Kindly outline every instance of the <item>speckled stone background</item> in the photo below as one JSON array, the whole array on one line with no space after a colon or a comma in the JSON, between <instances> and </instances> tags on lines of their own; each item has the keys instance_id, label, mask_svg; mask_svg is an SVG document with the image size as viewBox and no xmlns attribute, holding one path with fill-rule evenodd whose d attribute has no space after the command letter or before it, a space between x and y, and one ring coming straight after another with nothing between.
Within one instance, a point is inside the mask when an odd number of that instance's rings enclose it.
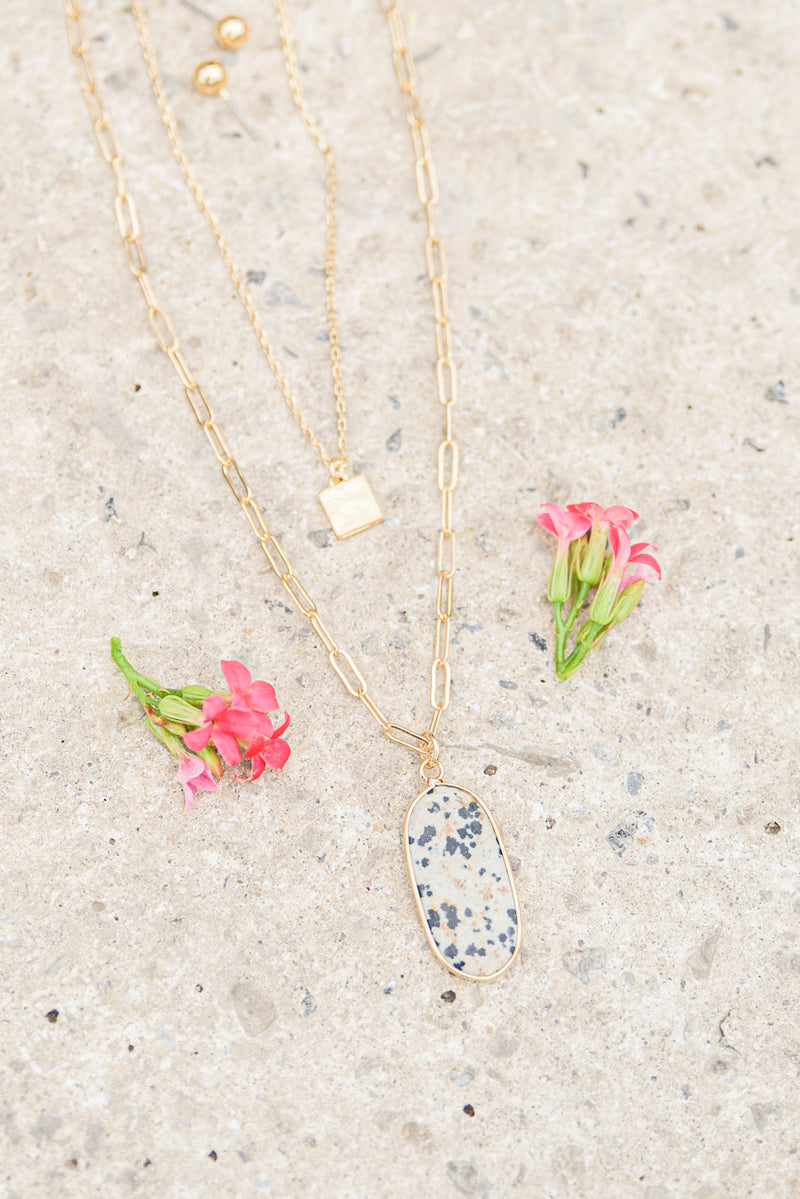
<instances>
[{"instance_id":1,"label":"speckled stone background","mask_svg":"<svg viewBox=\"0 0 800 1199\"><path fill-rule=\"evenodd\" d=\"M290 1196L580 1199L784 1199L800 1190L797 563L800 253L798 5L788 0L616 0L413 4L406 12L439 170L461 388L460 548L452 705L441 728L448 777L484 795L507 834L526 924L522 957L498 984L460 984L434 962L419 926L403 865L399 825L419 786L414 765L340 688L302 617L286 609L149 329L113 223L113 190L73 76L59 4L6 0L3 53L3 617L2 1152L0 1170L6 1199ZM178 175L148 90L131 16L122 0L92 0L87 15L97 69L138 199L154 282L295 567L393 719L418 727L425 721L434 596L436 403L432 383L432 318L410 150L378 3L295 0L291 7L307 93L339 157L341 235L340 308L354 454L386 506L386 524L352 542L331 545L315 496L326 480L284 409L207 233ZM151 4L155 40L184 136L283 361L324 435L332 434L321 278L323 189L319 160L289 101L271 5L242 4L253 37L229 62L231 93L263 135L251 145L222 103L197 96L186 81L213 46L210 24L173 0ZM293 718L289 767L251 787L230 785L184 814L171 759L148 735L107 655L114 632L137 665L167 681L219 683L218 658L237 657L275 686ZM570 683L555 683L546 585L551 545L532 523L539 502L591 499L637 507L641 536L659 543L666 578Z\"/></svg>"}]
</instances>

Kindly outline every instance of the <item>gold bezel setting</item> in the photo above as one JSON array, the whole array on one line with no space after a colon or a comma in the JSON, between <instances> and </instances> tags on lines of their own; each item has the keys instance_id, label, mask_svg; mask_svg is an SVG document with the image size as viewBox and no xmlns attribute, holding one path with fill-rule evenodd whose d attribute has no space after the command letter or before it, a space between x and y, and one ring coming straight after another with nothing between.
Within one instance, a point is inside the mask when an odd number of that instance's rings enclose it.
<instances>
[{"instance_id":1,"label":"gold bezel setting","mask_svg":"<svg viewBox=\"0 0 800 1199\"><path fill-rule=\"evenodd\" d=\"M438 961L452 974L462 979L480 982L491 981L498 978L508 970L519 954L522 942L522 929L518 896L512 869L499 826L488 806L478 795L464 787L439 781L428 787L414 799L407 810L403 826L403 840L406 863L418 913L430 947ZM499 969L490 974L473 974L454 968L443 954L436 942L432 933L414 869L409 838L409 830L412 814L418 803L431 795L438 788L448 789L464 795L477 804L487 819L496 838L507 874L516 915L516 934L514 951Z\"/></svg>"}]
</instances>

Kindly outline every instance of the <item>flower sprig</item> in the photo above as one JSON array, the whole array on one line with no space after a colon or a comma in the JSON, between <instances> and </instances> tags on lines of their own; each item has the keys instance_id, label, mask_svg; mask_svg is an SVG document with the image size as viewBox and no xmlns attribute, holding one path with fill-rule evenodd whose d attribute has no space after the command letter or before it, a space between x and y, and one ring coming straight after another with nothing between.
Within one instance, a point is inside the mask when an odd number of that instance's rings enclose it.
<instances>
[{"instance_id":1,"label":"flower sprig","mask_svg":"<svg viewBox=\"0 0 800 1199\"><path fill-rule=\"evenodd\" d=\"M631 544L627 530L639 515L631 509L617 505L604 509L593 501L561 507L546 502L536 519L541 527L557 537L557 545L546 595L553 606L556 635L555 662L557 678L564 680L574 673L588 652L602 642L612 627L626 618L641 601L645 580L661 577L661 567L649 551L658 547L645 542ZM594 586L596 590L590 606L587 620L579 627L571 653L567 653L567 640Z\"/></svg>"},{"instance_id":2,"label":"flower sprig","mask_svg":"<svg viewBox=\"0 0 800 1199\"><path fill-rule=\"evenodd\" d=\"M221 661L221 669L229 689L225 692L214 692L208 688L194 684L179 688L167 688L136 670L122 653L120 638L114 637L111 641L111 656L143 709L147 726L154 735L178 760L178 780L184 791L186 811L192 806L197 790L216 791L223 772L223 762L232 767L247 759L250 763L250 778L237 777L238 781L255 781L267 766L281 770L290 756L290 747L282 737L291 720L285 711L279 724L274 725L267 714L280 712L275 692L271 684L253 680L249 671L238 661Z\"/></svg>"}]
</instances>

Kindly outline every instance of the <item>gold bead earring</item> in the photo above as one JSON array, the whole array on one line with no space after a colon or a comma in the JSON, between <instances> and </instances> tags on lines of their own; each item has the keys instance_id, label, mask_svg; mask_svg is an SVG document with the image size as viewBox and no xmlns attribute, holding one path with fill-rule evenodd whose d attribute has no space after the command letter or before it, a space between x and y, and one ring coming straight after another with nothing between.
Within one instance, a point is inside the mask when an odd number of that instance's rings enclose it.
<instances>
[{"instance_id":1,"label":"gold bead earring","mask_svg":"<svg viewBox=\"0 0 800 1199\"><path fill-rule=\"evenodd\" d=\"M243 18L231 15L227 16L216 22L215 29L215 37L217 42L223 49L237 50L247 39L249 32L248 25Z\"/></svg>"},{"instance_id":2,"label":"gold bead earring","mask_svg":"<svg viewBox=\"0 0 800 1199\"><path fill-rule=\"evenodd\" d=\"M180 0L184 5L215 24L215 38L219 46L228 50L236 50L247 40L249 29L246 21L238 16L230 15L218 20L209 12L191 0Z\"/></svg>"},{"instance_id":3,"label":"gold bead earring","mask_svg":"<svg viewBox=\"0 0 800 1199\"><path fill-rule=\"evenodd\" d=\"M235 117L253 140L258 140L258 134L231 99L226 87L227 79L227 73L222 63L214 59L201 62L195 69L193 75L194 86L201 94L209 96L218 96L224 100Z\"/></svg>"}]
</instances>

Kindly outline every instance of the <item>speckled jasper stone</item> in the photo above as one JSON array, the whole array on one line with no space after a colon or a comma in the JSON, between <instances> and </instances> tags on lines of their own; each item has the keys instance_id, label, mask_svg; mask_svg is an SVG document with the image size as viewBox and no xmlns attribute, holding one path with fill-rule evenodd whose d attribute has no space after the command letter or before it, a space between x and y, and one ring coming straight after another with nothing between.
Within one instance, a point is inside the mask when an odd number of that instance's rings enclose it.
<instances>
[{"instance_id":1,"label":"speckled jasper stone","mask_svg":"<svg viewBox=\"0 0 800 1199\"><path fill-rule=\"evenodd\" d=\"M406 818L407 856L412 883L416 888L423 920L442 959L452 970L468 977L484 978L495 975L509 965L518 944L517 906L509 864L486 809L474 795L458 787L437 783L412 803Z\"/></svg>"}]
</instances>

